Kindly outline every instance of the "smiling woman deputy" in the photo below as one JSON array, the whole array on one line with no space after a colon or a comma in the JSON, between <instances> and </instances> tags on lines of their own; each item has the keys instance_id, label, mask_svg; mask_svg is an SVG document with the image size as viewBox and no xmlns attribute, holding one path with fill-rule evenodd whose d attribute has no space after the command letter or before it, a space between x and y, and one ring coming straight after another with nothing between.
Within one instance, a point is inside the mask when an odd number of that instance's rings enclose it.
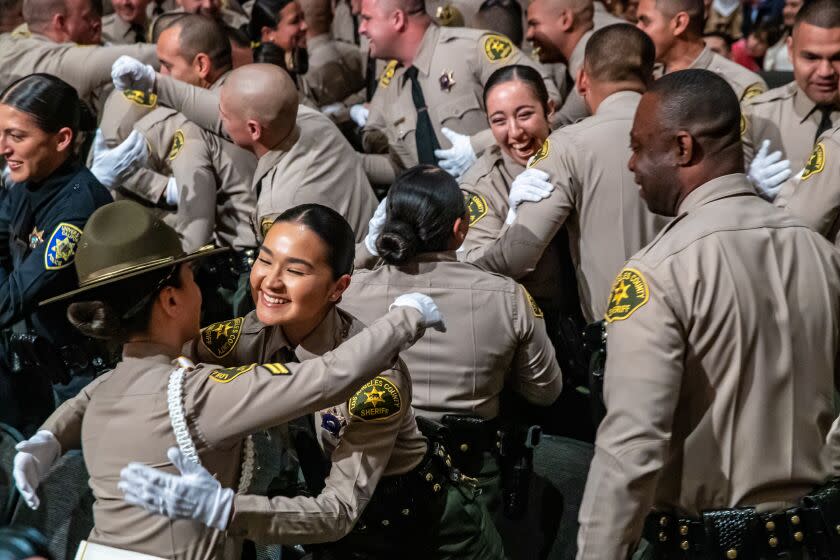
<instances>
[{"instance_id":1,"label":"smiling woman deputy","mask_svg":"<svg viewBox=\"0 0 840 560\"><path fill-rule=\"evenodd\" d=\"M0 419L30 433L54 408L49 378L63 377L63 382L71 372L62 364L48 374L43 367L32 367L12 375L11 327L18 325L17 331L35 334L46 339L66 354L84 353L86 363L94 358L91 347L68 323L61 308L35 310L39 301L76 286L74 263L75 250L85 222L96 208L112 200L108 191L76 157L73 148L79 131L81 106L76 90L60 79L46 74L33 74L11 84L0 96L0 155L7 161L7 180L17 185L8 189L0 207L0 329L4 334L0 339ZM92 371L78 369L74 374L91 375Z\"/></svg>"}]
</instances>

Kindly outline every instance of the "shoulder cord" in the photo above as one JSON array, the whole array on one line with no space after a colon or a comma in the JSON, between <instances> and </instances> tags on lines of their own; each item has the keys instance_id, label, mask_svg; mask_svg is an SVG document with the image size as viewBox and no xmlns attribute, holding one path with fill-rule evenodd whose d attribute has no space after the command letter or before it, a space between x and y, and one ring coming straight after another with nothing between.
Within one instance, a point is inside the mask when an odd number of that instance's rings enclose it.
<instances>
[{"instance_id":1,"label":"shoulder cord","mask_svg":"<svg viewBox=\"0 0 840 560\"><path fill-rule=\"evenodd\" d=\"M201 464L195 444L190 434L185 415L183 395L183 387L186 373L193 370L195 366L191 361L183 357L179 357L178 362L181 367L177 368L170 374L167 392L167 397L170 420L178 446L185 457L196 464ZM245 440L242 456L241 472L237 494L245 494L252 481L255 461L255 452L253 438L249 435Z\"/></svg>"}]
</instances>

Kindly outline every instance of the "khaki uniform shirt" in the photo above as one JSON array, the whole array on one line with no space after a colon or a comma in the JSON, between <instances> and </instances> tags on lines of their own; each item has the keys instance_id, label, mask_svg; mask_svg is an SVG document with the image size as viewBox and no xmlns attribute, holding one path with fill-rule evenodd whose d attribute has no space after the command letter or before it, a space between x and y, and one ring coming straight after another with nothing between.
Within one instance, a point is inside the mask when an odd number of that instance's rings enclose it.
<instances>
[{"instance_id":1,"label":"khaki uniform shirt","mask_svg":"<svg viewBox=\"0 0 840 560\"><path fill-rule=\"evenodd\" d=\"M318 203L329 207L340 213L354 230L356 242L362 241L367 233L368 223L376 208L377 201L365 174L359 157L332 122L317 111L301 106L298 111L297 130L284 144L269 152L259 159L253 182L253 191L258 193L256 219L259 231L263 235L276 216L290 208L305 203Z\"/></svg>"},{"instance_id":2,"label":"khaki uniform shirt","mask_svg":"<svg viewBox=\"0 0 840 560\"><path fill-rule=\"evenodd\" d=\"M746 163L750 162L764 139L770 139L770 151L782 150L784 157L790 161L792 171L796 173L804 167L814 146L816 133L822 116L820 108L793 82L753 98L743 104L742 138ZM834 110L832 114L833 123L840 123L840 110Z\"/></svg>"},{"instance_id":3,"label":"khaki uniform shirt","mask_svg":"<svg viewBox=\"0 0 840 560\"><path fill-rule=\"evenodd\" d=\"M700 54L694 61L689 68L694 69L705 69L717 74L729 83L735 92L739 100L743 102L767 91L767 86L763 79L757 74L736 63L713 52L708 47L704 47Z\"/></svg>"},{"instance_id":4,"label":"khaki uniform shirt","mask_svg":"<svg viewBox=\"0 0 840 560\"><path fill-rule=\"evenodd\" d=\"M665 219L649 212L640 196L632 174L626 166L631 154L628 144L615 146L617 139L628 139L636 109L641 97L638 93L626 91L611 95L601 103L595 115L553 132L532 162L532 166L548 173L555 187L549 197L537 203L522 203L517 210L517 217L496 242L481 252L466 255L468 259L487 269L517 278L534 270L541 256L561 226L567 225L571 247L572 258L576 265L579 294L584 318L589 322L600 319L606 309L612 280L628 257L650 242L665 223Z\"/></svg>"},{"instance_id":5,"label":"khaki uniform shirt","mask_svg":"<svg viewBox=\"0 0 840 560\"><path fill-rule=\"evenodd\" d=\"M124 45L144 42L145 34L145 26L140 26L140 37L138 38L137 33L129 23L114 13L103 17L102 20L102 38L104 42L110 45Z\"/></svg>"},{"instance_id":6,"label":"khaki uniform shirt","mask_svg":"<svg viewBox=\"0 0 840 560\"><path fill-rule=\"evenodd\" d=\"M492 244L502 233L509 208L508 196L512 182L525 168L514 161L502 151L498 145L494 145L483 154L464 175L460 186L463 191L470 213L470 226L466 239L459 250L469 254L473 251L476 256L486 247ZM533 271L518 279L530 293L541 300L552 300L558 297L557 280L560 270L560 256L553 244L549 244Z\"/></svg>"},{"instance_id":7,"label":"khaki uniform shirt","mask_svg":"<svg viewBox=\"0 0 840 560\"><path fill-rule=\"evenodd\" d=\"M364 68L366 64L358 47L333 40L327 33L316 37L307 39L307 49L309 57L309 67L306 73L300 76L312 98L320 106L341 102L364 87Z\"/></svg>"},{"instance_id":8,"label":"khaki uniform shirt","mask_svg":"<svg viewBox=\"0 0 840 560\"><path fill-rule=\"evenodd\" d=\"M832 402L840 339L840 252L793 217L759 198L743 173L716 178L690 193L681 203L678 215L651 244L631 258L614 283L607 318L607 357L604 392L607 414L600 426L579 517L578 559L626 558L640 535L649 508L697 517L702 510L754 506L763 512L790 506L831 474L826 442L835 416Z\"/></svg>"},{"instance_id":9,"label":"khaki uniform shirt","mask_svg":"<svg viewBox=\"0 0 840 560\"><path fill-rule=\"evenodd\" d=\"M318 438L331 465L324 490L316 497L280 497L271 499L254 495L239 495L234 502L234 512L228 531L233 536L287 543L334 542L349 533L361 515L382 476L405 474L418 465L426 452L426 441L419 431L411 408L412 386L405 365L392 359L388 366L370 370L382 372L362 387L347 401L337 405L337 399L314 416ZM226 365L275 360L280 350L293 351L299 360L308 360L328 353L363 330L362 322L334 307L319 326L294 349L285 338L281 327L261 324L253 311L242 319L238 339L231 348L219 327L225 328L231 321L209 326L203 330L201 342L193 345L193 353L200 359L219 361ZM322 423L325 413L334 416L340 424L340 429L331 431Z\"/></svg>"},{"instance_id":10,"label":"khaki uniform shirt","mask_svg":"<svg viewBox=\"0 0 840 560\"><path fill-rule=\"evenodd\" d=\"M414 347L400 354L410 370L413 387L413 406L421 415L438 419L446 413L475 414L487 419L495 418L499 412L499 396L506 384L531 402L543 406L553 403L562 388L562 376L538 306L526 291L509 278L486 272L471 264L456 261L454 252L421 254L410 263L399 266L386 265L373 270L356 270L349 289L343 295L342 306L368 322L386 312L395 294L417 291L433 297L447 323L447 333L428 332Z\"/></svg>"},{"instance_id":11,"label":"khaki uniform shirt","mask_svg":"<svg viewBox=\"0 0 840 560\"><path fill-rule=\"evenodd\" d=\"M177 445L168 410L167 389L170 373L178 366L163 347L146 343L129 343L124 346L123 360L115 369L96 379L75 397L59 407L41 427L55 434L63 451L83 447L95 499L94 510L95 527L90 536L92 542L175 560L238 558L242 543L225 540L224 534L192 520L170 520L126 503L117 487L120 471L129 461L137 461L178 474L165 455L168 448ZM237 487L243 438L253 432L275 426L353 396L360 385L374 373L392 367L400 350L414 342L423 332L420 313L402 307L379 319L348 342L301 363L236 364L232 367L202 364L186 374L183 391L184 405L190 432L205 468L216 475L224 487ZM218 349L228 346L233 350L242 334L243 321L239 319L225 323L220 330L205 335Z\"/></svg>"},{"instance_id":12,"label":"khaki uniform shirt","mask_svg":"<svg viewBox=\"0 0 840 560\"><path fill-rule=\"evenodd\" d=\"M100 108L111 89L111 66L120 56L128 55L148 64L157 65L155 45L144 44L101 47L97 46L81 46L74 43L56 43L41 35L35 34L26 36L0 35L0 92L14 81L30 74L40 72L51 74L60 78L75 88L82 99L95 109Z\"/></svg>"},{"instance_id":13,"label":"khaki uniform shirt","mask_svg":"<svg viewBox=\"0 0 840 560\"><path fill-rule=\"evenodd\" d=\"M354 44L358 45L360 38L357 25L353 16L349 0L338 0L335 3L331 32L336 41L344 42L350 44Z\"/></svg>"},{"instance_id":14,"label":"khaki uniform shirt","mask_svg":"<svg viewBox=\"0 0 840 560\"><path fill-rule=\"evenodd\" d=\"M440 130L445 127L461 134L471 135L473 148L478 155L494 143L483 105L483 86L491 74L500 67L515 64L529 65L539 70L545 81L551 99L560 99L550 73L525 55L506 38L500 35L464 28L448 28L431 25L426 31L414 62L430 118L440 145L444 149L452 146ZM369 176L376 177L376 182L391 183L398 173L419 163L415 136L417 113L412 97L411 82L405 75L405 69L392 62L385 70L370 106L370 113L364 132L363 142L366 152L373 153L382 148L377 143L372 145L367 136L386 137L390 157L381 155L367 156L365 163Z\"/></svg>"},{"instance_id":15,"label":"khaki uniform shirt","mask_svg":"<svg viewBox=\"0 0 840 560\"><path fill-rule=\"evenodd\" d=\"M840 244L840 180L840 127L835 127L832 131L825 133L809 156L802 174L788 181L776 201L777 206L786 206L789 212L798 217L807 225L835 244Z\"/></svg>"}]
</instances>

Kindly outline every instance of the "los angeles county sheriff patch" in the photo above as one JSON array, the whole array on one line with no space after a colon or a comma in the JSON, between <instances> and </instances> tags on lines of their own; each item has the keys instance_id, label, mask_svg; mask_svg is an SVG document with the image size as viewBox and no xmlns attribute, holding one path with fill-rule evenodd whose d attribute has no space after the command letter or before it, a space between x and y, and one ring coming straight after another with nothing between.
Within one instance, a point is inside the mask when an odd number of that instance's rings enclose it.
<instances>
[{"instance_id":1,"label":"los angeles county sheriff patch","mask_svg":"<svg viewBox=\"0 0 840 560\"><path fill-rule=\"evenodd\" d=\"M802 174L801 180L806 180L812 176L820 173L823 171L825 164L825 152L824 143L819 142L809 157Z\"/></svg>"},{"instance_id":2,"label":"los angeles county sheriff patch","mask_svg":"<svg viewBox=\"0 0 840 560\"><path fill-rule=\"evenodd\" d=\"M53 270L64 268L73 263L77 245L83 231L76 226L68 223L60 223L55 229L48 240L46 249L44 255L44 264L46 269Z\"/></svg>"},{"instance_id":3,"label":"los angeles county sheriff patch","mask_svg":"<svg viewBox=\"0 0 840 560\"><path fill-rule=\"evenodd\" d=\"M240 376L254 369L254 367L257 365L254 363L237 367L225 368L212 371L209 376L213 380L220 383L228 383Z\"/></svg>"},{"instance_id":4,"label":"los angeles county sheriff patch","mask_svg":"<svg viewBox=\"0 0 840 560\"><path fill-rule=\"evenodd\" d=\"M178 129L173 136L171 147L167 158L171 161L175 159L179 154L183 147L185 142L185 138L184 134L182 130Z\"/></svg>"},{"instance_id":5,"label":"los angeles county sheriff patch","mask_svg":"<svg viewBox=\"0 0 840 560\"><path fill-rule=\"evenodd\" d=\"M463 191L464 199L469 215L469 225L472 226L485 216L487 214L488 206L484 197L467 191Z\"/></svg>"},{"instance_id":6,"label":"los angeles county sheriff patch","mask_svg":"<svg viewBox=\"0 0 840 560\"><path fill-rule=\"evenodd\" d=\"M764 92L765 90L764 86L760 83L754 83L746 88L742 96L741 101L748 100Z\"/></svg>"},{"instance_id":7,"label":"los angeles county sheriff patch","mask_svg":"<svg viewBox=\"0 0 840 560\"><path fill-rule=\"evenodd\" d=\"M387 379L380 377L376 377L370 382L362 386L348 402L349 411L355 417L365 421L384 420L398 413L401 409L401 396L396 386Z\"/></svg>"},{"instance_id":8,"label":"los angeles county sheriff patch","mask_svg":"<svg viewBox=\"0 0 840 560\"><path fill-rule=\"evenodd\" d=\"M233 319L216 323L202 329L201 334L201 340L205 347L215 356L222 359L232 351L239 339L244 318L240 317Z\"/></svg>"},{"instance_id":9,"label":"los angeles county sheriff patch","mask_svg":"<svg viewBox=\"0 0 840 560\"><path fill-rule=\"evenodd\" d=\"M648 286L644 277L637 269L625 268L619 274L614 282L611 290L609 304L605 318L607 322L617 321L627 319L638 309L648 302L650 295Z\"/></svg>"},{"instance_id":10,"label":"los angeles county sheriff patch","mask_svg":"<svg viewBox=\"0 0 840 560\"><path fill-rule=\"evenodd\" d=\"M493 62L503 61L510 57L513 52L513 46L511 42L508 38L501 35L491 34L486 37L484 41L484 51L488 59Z\"/></svg>"},{"instance_id":11,"label":"los angeles county sheriff patch","mask_svg":"<svg viewBox=\"0 0 840 560\"><path fill-rule=\"evenodd\" d=\"M547 157L549 153L550 147L550 141L547 137L546 139L537 152L530 159L527 165L528 169L532 167Z\"/></svg>"},{"instance_id":12,"label":"los angeles county sheriff patch","mask_svg":"<svg viewBox=\"0 0 840 560\"><path fill-rule=\"evenodd\" d=\"M524 293L533 313L536 318L543 318L544 314L541 309L537 303L528 291L523 286Z\"/></svg>"},{"instance_id":13,"label":"los angeles county sheriff patch","mask_svg":"<svg viewBox=\"0 0 840 560\"><path fill-rule=\"evenodd\" d=\"M379 84L383 87L388 87L393 79L398 63L397 59L389 61L380 77Z\"/></svg>"},{"instance_id":14,"label":"los angeles county sheriff patch","mask_svg":"<svg viewBox=\"0 0 840 560\"><path fill-rule=\"evenodd\" d=\"M123 92L124 97L130 101L136 104L144 107L153 108L157 105L157 95L154 93L146 92L138 90L127 90Z\"/></svg>"}]
</instances>

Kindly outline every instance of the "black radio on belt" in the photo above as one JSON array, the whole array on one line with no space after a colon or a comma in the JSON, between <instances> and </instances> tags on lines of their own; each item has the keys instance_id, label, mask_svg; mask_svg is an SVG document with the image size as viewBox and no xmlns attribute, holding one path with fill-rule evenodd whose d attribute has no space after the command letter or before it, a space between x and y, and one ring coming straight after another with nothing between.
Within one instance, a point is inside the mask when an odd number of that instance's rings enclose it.
<instances>
[{"instance_id":1,"label":"black radio on belt","mask_svg":"<svg viewBox=\"0 0 840 560\"><path fill-rule=\"evenodd\" d=\"M499 461L501 470L503 505L504 515L510 519L521 519L526 513L530 495L530 484L533 473L533 451L539 443L542 431L540 426L528 426L521 424L511 424L501 430L501 444L499 450Z\"/></svg>"}]
</instances>

